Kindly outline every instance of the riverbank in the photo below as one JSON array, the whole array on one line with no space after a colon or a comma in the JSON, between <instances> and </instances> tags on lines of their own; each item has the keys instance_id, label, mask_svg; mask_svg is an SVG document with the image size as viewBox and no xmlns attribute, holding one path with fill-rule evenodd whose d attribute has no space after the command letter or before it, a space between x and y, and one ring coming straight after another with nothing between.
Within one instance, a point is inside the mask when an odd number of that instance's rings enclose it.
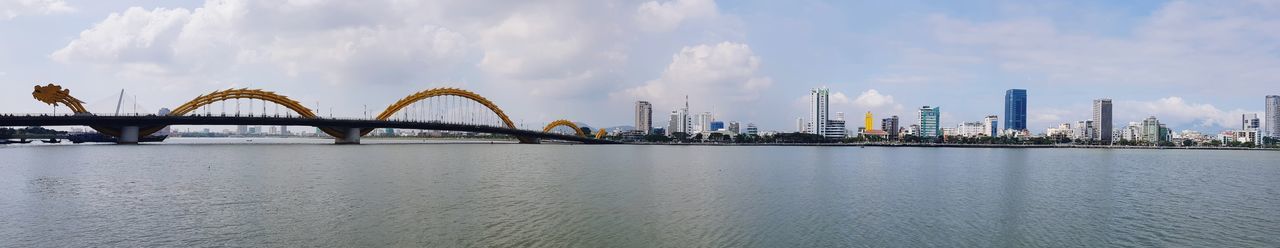
<instances>
[{"instance_id":1,"label":"riverbank","mask_svg":"<svg viewBox=\"0 0 1280 248\"><path fill-rule=\"evenodd\" d=\"M933 147L956 148L1068 148L1091 149L1162 149L1185 150L1250 150L1273 151L1280 151L1280 149L1274 148L1217 147L1165 147L1143 146L1122 146L1088 145L1056 144L1049 145L1019 144L967 144L911 143L652 143L644 142L642 143L630 143L637 145L661 145L684 146L810 146L857 147Z\"/></svg>"}]
</instances>

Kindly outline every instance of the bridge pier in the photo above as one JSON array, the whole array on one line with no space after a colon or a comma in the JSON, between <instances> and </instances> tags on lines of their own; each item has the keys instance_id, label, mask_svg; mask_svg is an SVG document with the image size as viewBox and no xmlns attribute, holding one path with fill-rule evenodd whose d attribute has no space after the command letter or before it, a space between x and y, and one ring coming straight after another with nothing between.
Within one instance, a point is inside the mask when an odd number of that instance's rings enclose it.
<instances>
[{"instance_id":1,"label":"bridge pier","mask_svg":"<svg viewBox=\"0 0 1280 248\"><path fill-rule=\"evenodd\" d=\"M361 134L361 128L344 128L346 138L339 138L335 137L335 144L360 144Z\"/></svg>"},{"instance_id":2,"label":"bridge pier","mask_svg":"<svg viewBox=\"0 0 1280 248\"><path fill-rule=\"evenodd\" d=\"M117 144L138 144L139 140L139 126L126 126L121 128L121 135L117 139Z\"/></svg>"},{"instance_id":3,"label":"bridge pier","mask_svg":"<svg viewBox=\"0 0 1280 248\"><path fill-rule=\"evenodd\" d=\"M529 137L517 136L517 140L518 140L520 144L540 144L540 140L539 138Z\"/></svg>"}]
</instances>

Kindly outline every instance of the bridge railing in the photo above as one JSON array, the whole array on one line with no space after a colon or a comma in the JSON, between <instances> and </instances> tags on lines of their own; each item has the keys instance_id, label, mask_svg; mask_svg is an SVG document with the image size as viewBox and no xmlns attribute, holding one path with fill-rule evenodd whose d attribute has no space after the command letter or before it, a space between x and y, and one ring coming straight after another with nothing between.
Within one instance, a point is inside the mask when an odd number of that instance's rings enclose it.
<instances>
[{"instance_id":1,"label":"bridge railing","mask_svg":"<svg viewBox=\"0 0 1280 248\"><path fill-rule=\"evenodd\" d=\"M63 116L67 117L74 116L126 116L131 117L154 116L158 116L157 114L139 113L121 113L117 114L113 113L103 114L93 113L95 114L73 113L0 113L0 116L17 117L17 116L32 117L54 117Z\"/></svg>"},{"instance_id":2,"label":"bridge railing","mask_svg":"<svg viewBox=\"0 0 1280 248\"><path fill-rule=\"evenodd\" d=\"M118 117L158 117L158 114L146 113L53 113L0 113L0 117L75 117L79 116ZM238 114L232 113L214 113L210 114L196 113L182 115L185 117L227 117L250 118L280 118L303 119L308 119L308 118L296 115L264 114L254 114L242 113ZM451 124L471 124L471 123L434 120L415 120L399 119L377 120L372 118L354 117L319 117L316 119L335 120L362 121L381 121L401 123L428 123ZM536 129L527 129L517 128L521 130L526 130L541 131Z\"/></svg>"}]
</instances>

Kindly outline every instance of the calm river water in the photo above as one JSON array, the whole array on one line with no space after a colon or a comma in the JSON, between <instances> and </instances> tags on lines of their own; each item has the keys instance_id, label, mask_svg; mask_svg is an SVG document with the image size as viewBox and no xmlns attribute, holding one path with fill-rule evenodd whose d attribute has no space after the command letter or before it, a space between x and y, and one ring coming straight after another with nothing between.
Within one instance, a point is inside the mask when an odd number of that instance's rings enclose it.
<instances>
[{"instance_id":1,"label":"calm river water","mask_svg":"<svg viewBox=\"0 0 1280 248\"><path fill-rule=\"evenodd\" d=\"M463 144L385 144L336 146L323 139L306 144L177 144L221 142L178 139L158 145L122 146L110 145L0 146L0 247L278 246L329 247L947 247L1280 247L1280 152L1154 150L676 146Z\"/></svg>"}]
</instances>

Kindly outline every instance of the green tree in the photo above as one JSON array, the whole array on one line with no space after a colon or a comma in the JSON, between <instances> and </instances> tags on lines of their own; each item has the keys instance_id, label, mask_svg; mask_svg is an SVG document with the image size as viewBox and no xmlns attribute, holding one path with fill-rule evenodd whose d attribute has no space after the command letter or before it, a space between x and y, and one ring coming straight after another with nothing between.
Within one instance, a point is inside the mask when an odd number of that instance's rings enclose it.
<instances>
[{"instance_id":1,"label":"green tree","mask_svg":"<svg viewBox=\"0 0 1280 248\"><path fill-rule=\"evenodd\" d=\"M674 140L674 141L684 143L682 142L687 142L689 138L689 134L682 132L676 132L671 135Z\"/></svg>"},{"instance_id":2,"label":"green tree","mask_svg":"<svg viewBox=\"0 0 1280 248\"><path fill-rule=\"evenodd\" d=\"M672 139L664 135L658 134L648 134L643 137L643 140L647 142L670 142L671 140Z\"/></svg>"},{"instance_id":3,"label":"green tree","mask_svg":"<svg viewBox=\"0 0 1280 248\"><path fill-rule=\"evenodd\" d=\"M0 128L0 139L8 139L13 138L17 131L11 128Z\"/></svg>"}]
</instances>

